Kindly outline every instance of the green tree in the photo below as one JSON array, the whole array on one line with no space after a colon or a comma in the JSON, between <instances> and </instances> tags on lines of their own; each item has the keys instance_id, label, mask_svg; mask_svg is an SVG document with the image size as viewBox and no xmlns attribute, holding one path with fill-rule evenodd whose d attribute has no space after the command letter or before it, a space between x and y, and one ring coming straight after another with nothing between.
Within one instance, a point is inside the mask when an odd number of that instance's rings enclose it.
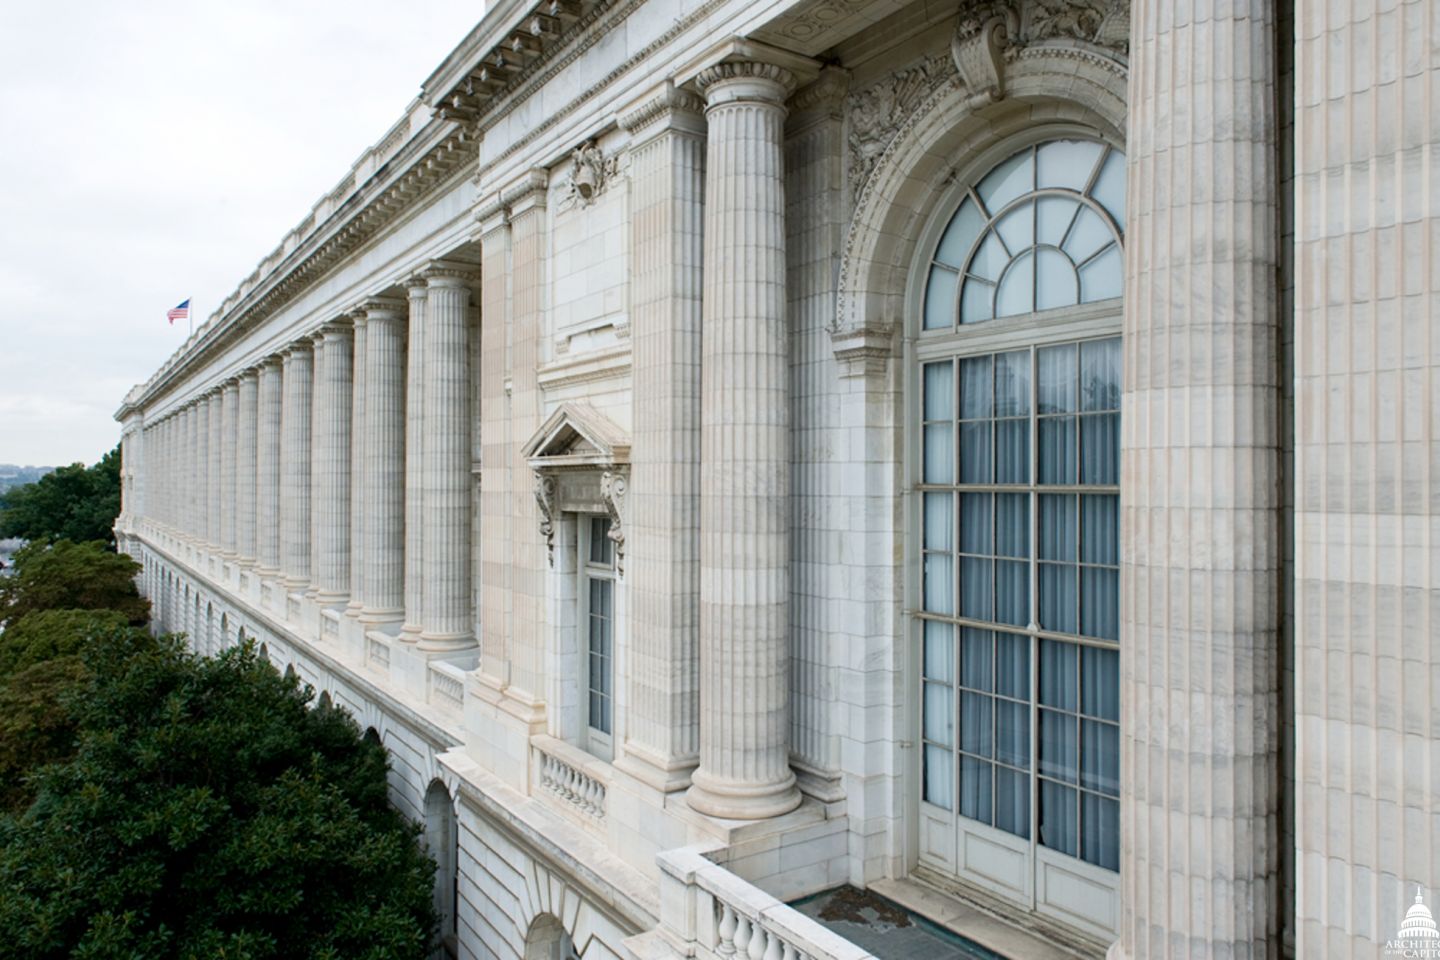
<instances>
[{"instance_id":1,"label":"green tree","mask_svg":"<svg viewBox=\"0 0 1440 960\"><path fill-rule=\"evenodd\" d=\"M35 482L16 487L0 495L0 539L14 537L35 541L65 539L76 541L102 541L114 549L113 527L121 507L120 450L118 445L91 467L78 463L58 468Z\"/></svg>"},{"instance_id":2,"label":"green tree","mask_svg":"<svg viewBox=\"0 0 1440 960\"><path fill-rule=\"evenodd\" d=\"M312 692L281 676L247 644L212 659L197 657L169 638L146 650L128 644L88 643L79 652L85 675L62 701L77 724L72 758L36 773L37 798L23 815L0 818L0 958L118 960L173 958L422 960L435 926L430 897L434 866L418 846L418 830L387 803L384 748L364 740L348 714L330 707L309 708Z\"/></svg>"},{"instance_id":3,"label":"green tree","mask_svg":"<svg viewBox=\"0 0 1440 960\"><path fill-rule=\"evenodd\" d=\"M138 626L148 622L149 602L139 595L134 579L141 569L139 564L128 556L107 551L100 543L77 543L61 540L53 544L31 543L15 553L13 575L0 579L0 625L8 627L29 614L49 610L114 610L122 614L130 624Z\"/></svg>"},{"instance_id":4,"label":"green tree","mask_svg":"<svg viewBox=\"0 0 1440 960\"><path fill-rule=\"evenodd\" d=\"M62 609L35 611L15 619L0 635L0 682L21 671L40 663L76 655L86 645L127 625L127 615L115 610L97 609Z\"/></svg>"}]
</instances>

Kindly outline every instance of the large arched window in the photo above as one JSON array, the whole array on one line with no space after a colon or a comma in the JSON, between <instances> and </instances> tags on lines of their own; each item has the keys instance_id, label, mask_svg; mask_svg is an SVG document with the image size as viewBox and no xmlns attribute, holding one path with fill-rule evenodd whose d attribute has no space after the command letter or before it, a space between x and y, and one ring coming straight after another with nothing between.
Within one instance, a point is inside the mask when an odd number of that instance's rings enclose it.
<instances>
[{"instance_id":1,"label":"large arched window","mask_svg":"<svg viewBox=\"0 0 1440 960\"><path fill-rule=\"evenodd\" d=\"M1070 918L1113 896L1119 856L1119 535L1120 298L1123 288L1124 156L1100 141L1070 138L1028 145L969 183L934 237L918 303L916 530L920 648L921 856L926 861ZM1091 927L1114 928L1097 909ZM1073 904L1057 900L1089 884Z\"/></svg>"}]
</instances>

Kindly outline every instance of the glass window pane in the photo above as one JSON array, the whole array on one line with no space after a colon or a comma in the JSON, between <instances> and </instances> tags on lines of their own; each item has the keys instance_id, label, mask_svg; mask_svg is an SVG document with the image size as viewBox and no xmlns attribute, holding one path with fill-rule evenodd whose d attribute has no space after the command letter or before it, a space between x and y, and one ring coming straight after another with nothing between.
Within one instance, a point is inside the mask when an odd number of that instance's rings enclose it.
<instances>
[{"instance_id":1,"label":"glass window pane","mask_svg":"<svg viewBox=\"0 0 1440 960\"><path fill-rule=\"evenodd\" d=\"M1095 184L1091 191L1091 195L1106 208L1118 225L1123 229L1125 225L1126 211L1125 158L1119 151L1111 150L1105 160Z\"/></svg>"},{"instance_id":2,"label":"glass window pane","mask_svg":"<svg viewBox=\"0 0 1440 960\"><path fill-rule=\"evenodd\" d=\"M592 517L590 524L590 563L609 565L612 561L613 542L609 538L611 524L609 519L604 517Z\"/></svg>"},{"instance_id":3,"label":"glass window pane","mask_svg":"<svg viewBox=\"0 0 1440 960\"><path fill-rule=\"evenodd\" d=\"M948 361L926 364L924 368L924 408L923 419L927 421L947 421L953 418L954 401L952 364Z\"/></svg>"},{"instance_id":4,"label":"glass window pane","mask_svg":"<svg viewBox=\"0 0 1440 960\"><path fill-rule=\"evenodd\" d=\"M1079 768L1077 718L1072 715L1042 708L1039 712L1039 759L1038 768L1041 775L1073 784L1078 780Z\"/></svg>"},{"instance_id":5,"label":"glass window pane","mask_svg":"<svg viewBox=\"0 0 1440 960\"><path fill-rule=\"evenodd\" d=\"M1039 686L1040 704L1070 711L1077 710L1078 670L1078 650L1076 644L1042 638L1040 642Z\"/></svg>"},{"instance_id":6,"label":"glass window pane","mask_svg":"<svg viewBox=\"0 0 1440 960\"><path fill-rule=\"evenodd\" d=\"M949 551L953 549L954 529L953 494L942 492L925 492L923 496L924 527L923 545L926 550Z\"/></svg>"},{"instance_id":7,"label":"glass window pane","mask_svg":"<svg viewBox=\"0 0 1440 960\"><path fill-rule=\"evenodd\" d=\"M992 495L987 493L961 494L960 552L969 554L990 555L994 553L992 525Z\"/></svg>"},{"instance_id":8,"label":"glass window pane","mask_svg":"<svg viewBox=\"0 0 1440 960\"><path fill-rule=\"evenodd\" d=\"M989 559L979 559L962 557L960 561L960 615L972 619L989 621L994 619L994 606L993 561Z\"/></svg>"},{"instance_id":9,"label":"glass window pane","mask_svg":"<svg viewBox=\"0 0 1440 960\"><path fill-rule=\"evenodd\" d=\"M1011 766L1028 769L1030 749L1030 707L1026 704L994 699L996 734L996 760Z\"/></svg>"},{"instance_id":10,"label":"glass window pane","mask_svg":"<svg viewBox=\"0 0 1440 960\"><path fill-rule=\"evenodd\" d=\"M960 483L991 483L993 478L992 421L965 421L960 424L961 457L960 462Z\"/></svg>"},{"instance_id":11,"label":"glass window pane","mask_svg":"<svg viewBox=\"0 0 1440 960\"><path fill-rule=\"evenodd\" d=\"M1080 417L1080 480L1081 484L1115 485L1119 483L1120 437L1119 414L1095 414Z\"/></svg>"},{"instance_id":12,"label":"glass window pane","mask_svg":"<svg viewBox=\"0 0 1440 960\"><path fill-rule=\"evenodd\" d=\"M992 671L993 635L991 631L975 628L962 628L961 685L975 690L988 691L992 690Z\"/></svg>"},{"instance_id":13,"label":"glass window pane","mask_svg":"<svg viewBox=\"0 0 1440 960\"><path fill-rule=\"evenodd\" d=\"M1118 411L1120 407L1121 391L1121 346L1118 337L1104 340L1083 342L1080 346L1080 398L1082 411Z\"/></svg>"},{"instance_id":14,"label":"glass window pane","mask_svg":"<svg viewBox=\"0 0 1440 960\"><path fill-rule=\"evenodd\" d=\"M999 233L1003 242L1012 255L1028 249L1034 244L1034 219L1035 215L1034 204L1030 202L1019 205L998 220L995 227Z\"/></svg>"},{"instance_id":15,"label":"glass window pane","mask_svg":"<svg viewBox=\"0 0 1440 960\"><path fill-rule=\"evenodd\" d=\"M1071 856L1076 856L1078 848L1076 796L1076 790L1055 783L1041 780L1039 792L1039 840L1045 846Z\"/></svg>"},{"instance_id":16,"label":"glass window pane","mask_svg":"<svg viewBox=\"0 0 1440 960\"><path fill-rule=\"evenodd\" d=\"M1030 639L1026 636L997 632L995 636L996 682L996 693L1028 702L1030 698L1030 674L1029 659Z\"/></svg>"},{"instance_id":17,"label":"glass window pane","mask_svg":"<svg viewBox=\"0 0 1440 960\"><path fill-rule=\"evenodd\" d=\"M1010 259L1010 254L1006 252L997 234L992 231L982 241L971 261L968 272L973 275L994 283L998 281L1001 274Z\"/></svg>"},{"instance_id":18,"label":"glass window pane","mask_svg":"<svg viewBox=\"0 0 1440 960\"><path fill-rule=\"evenodd\" d=\"M1080 497L1082 539L1080 558L1082 562L1100 564L1119 565L1119 496L1112 495L1084 495Z\"/></svg>"},{"instance_id":19,"label":"glass window pane","mask_svg":"<svg viewBox=\"0 0 1440 960\"><path fill-rule=\"evenodd\" d=\"M952 439L952 427L949 422L926 424L923 429L924 460L923 481L930 484L941 484L952 483L954 475Z\"/></svg>"},{"instance_id":20,"label":"glass window pane","mask_svg":"<svg viewBox=\"0 0 1440 960\"><path fill-rule=\"evenodd\" d=\"M954 714L953 689L947 685L927 682L924 684L923 707L923 736L925 740L949 747L954 745Z\"/></svg>"},{"instance_id":21,"label":"glass window pane","mask_svg":"<svg viewBox=\"0 0 1440 960\"><path fill-rule=\"evenodd\" d=\"M1119 834L1119 805L1117 800L1081 793L1081 834L1082 858L1103 868L1118 872Z\"/></svg>"},{"instance_id":22,"label":"glass window pane","mask_svg":"<svg viewBox=\"0 0 1440 960\"><path fill-rule=\"evenodd\" d=\"M1034 308L1034 258L1032 253L1027 252L1016 257L999 282L995 302L995 312L997 317L1014 316L1032 312Z\"/></svg>"},{"instance_id":23,"label":"glass window pane","mask_svg":"<svg viewBox=\"0 0 1440 960\"><path fill-rule=\"evenodd\" d=\"M955 625L927 619L923 623L924 639L924 674L926 678L942 683L954 683L954 657Z\"/></svg>"},{"instance_id":24,"label":"glass window pane","mask_svg":"<svg viewBox=\"0 0 1440 960\"><path fill-rule=\"evenodd\" d=\"M1029 565L1022 561L1002 561L995 563L996 595L995 621L1021 627L1028 625L1030 618Z\"/></svg>"},{"instance_id":25,"label":"glass window pane","mask_svg":"<svg viewBox=\"0 0 1440 960\"><path fill-rule=\"evenodd\" d=\"M1031 390L1031 358L1029 350L1020 350L995 355L995 404L994 415L1000 417L1016 417L1027 416L1030 412Z\"/></svg>"},{"instance_id":26,"label":"glass window pane","mask_svg":"<svg viewBox=\"0 0 1440 960\"><path fill-rule=\"evenodd\" d=\"M1049 196L1038 199L1037 209L1037 239L1041 243L1058 247L1065 238L1076 215L1081 207L1079 202L1062 197Z\"/></svg>"},{"instance_id":27,"label":"glass window pane","mask_svg":"<svg viewBox=\"0 0 1440 960\"><path fill-rule=\"evenodd\" d=\"M960 763L959 789L960 793L959 812L962 816L988 824L992 822L992 765L988 762L961 755Z\"/></svg>"},{"instance_id":28,"label":"glass window pane","mask_svg":"<svg viewBox=\"0 0 1440 960\"><path fill-rule=\"evenodd\" d=\"M986 695L962 691L960 692L959 729L959 749L965 753L990 758L993 754L993 699Z\"/></svg>"},{"instance_id":29,"label":"glass window pane","mask_svg":"<svg viewBox=\"0 0 1440 960\"><path fill-rule=\"evenodd\" d=\"M1045 310L1071 306L1079 302L1078 277L1070 260L1057 250L1046 247L1037 248L1036 258L1037 268L1035 310Z\"/></svg>"},{"instance_id":30,"label":"glass window pane","mask_svg":"<svg viewBox=\"0 0 1440 960\"><path fill-rule=\"evenodd\" d=\"M1082 787L1115 797L1119 797L1119 734L1117 725L1089 720L1080 720L1081 752L1080 782Z\"/></svg>"},{"instance_id":31,"label":"glass window pane","mask_svg":"<svg viewBox=\"0 0 1440 960\"><path fill-rule=\"evenodd\" d=\"M1074 140L1058 140L1042 144L1037 151L1037 186L1069 189L1082 193L1088 184L1104 146L1098 142Z\"/></svg>"},{"instance_id":32,"label":"glass window pane","mask_svg":"<svg viewBox=\"0 0 1440 960\"><path fill-rule=\"evenodd\" d=\"M993 375L991 355L960 359L960 409L959 418L963 420L986 419L993 416L993 398L992 389Z\"/></svg>"},{"instance_id":33,"label":"glass window pane","mask_svg":"<svg viewBox=\"0 0 1440 960\"><path fill-rule=\"evenodd\" d=\"M932 266L926 289L924 311L924 330L941 329L953 326L955 322L956 291L959 280L959 274L942 266Z\"/></svg>"},{"instance_id":34,"label":"glass window pane","mask_svg":"<svg viewBox=\"0 0 1440 960\"><path fill-rule=\"evenodd\" d=\"M924 556L924 568L923 603L926 611L947 615L954 615L954 592L953 559L949 554L939 553L929 553Z\"/></svg>"},{"instance_id":35,"label":"glass window pane","mask_svg":"<svg viewBox=\"0 0 1440 960\"><path fill-rule=\"evenodd\" d=\"M995 784L994 826L1023 838L1029 838L1029 822L1030 778L1028 774L997 766L994 770Z\"/></svg>"},{"instance_id":36,"label":"glass window pane","mask_svg":"<svg viewBox=\"0 0 1440 960\"><path fill-rule=\"evenodd\" d=\"M946 228L938 246L935 259L958 270L964 266L964 259L985 225L985 219L980 213L973 200L966 198L962 203Z\"/></svg>"},{"instance_id":37,"label":"glass window pane","mask_svg":"<svg viewBox=\"0 0 1440 960\"><path fill-rule=\"evenodd\" d=\"M1079 268L1081 288L1081 301L1087 303L1119 297L1123 291L1123 265L1118 246L1112 246Z\"/></svg>"},{"instance_id":38,"label":"glass window pane","mask_svg":"<svg viewBox=\"0 0 1440 960\"><path fill-rule=\"evenodd\" d=\"M1030 423L1028 419L1012 419L995 421L995 481L999 483L1029 483L1030 439Z\"/></svg>"},{"instance_id":39,"label":"glass window pane","mask_svg":"<svg viewBox=\"0 0 1440 960\"><path fill-rule=\"evenodd\" d=\"M993 284L970 278L966 278L962 293L961 316L960 323L965 324L985 321L993 318Z\"/></svg>"},{"instance_id":40,"label":"glass window pane","mask_svg":"<svg viewBox=\"0 0 1440 960\"><path fill-rule=\"evenodd\" d=\"M1118 628L1119 612L1118 607L1119 573L1117 569L1085 567L1080 570L1081 596L1080 600L1081 620L1079 632L1088 636L1118 641Z\"/></svg>"},{"instance_id":41,"label":"glass window pane","mask_svg":"<svg viewBox=\"0 0 1440 960\"><path fill-rule=\"evenodd\" d=\"M1077 479L1077 418L1072 416L1040 418L1039 423L1038 451L1039 469L1039 484L1074 484Z\"/></svg>"},{"instance_id":42,"label":"glass window pane","mask_svg":"<svg viewBox=\"0 0 1440 960\"><path fill-rule=\"evenodd\" d=\"M1026 148L1000 164L982 179L976 189L989 212L993 216L1001 211L1006 205L1034 188L1034 171L1033 150Z\"/></svg>"},{"instance_id":43,"label":"glass window pane","mask_svg":"<svg viewBox=\"0 0 1440 960\"><path fill-rule=\"evenodd\" d=\"M996 553L1001 556L1023 558L1029 555L1029 494L998 494L996 502Z\"/></svg>"},{"instance_id":44,"label":"glass window pane","mask_svg":"<svg viewBox=\"0 0 1440 960\"><path fill-rule=\"evenodd\" d=\"M1042 415L1075 412L1077 404L1076 392L1077 384L1077 362L1076 347L1073 343L1059 346L1043 348L1037 351L1037 360L1039 380L1038 412Z\"/></svg>"},{"instance_id":45,"label":"glass window pane","mask_svg":"<svg viewBox=\"0 0 1440 960\"><path fill-rule=\"evenodd\" d=\"M1081 709L1084 714L1116 722L1119 722L1119 653L1115 650L1087 646L1082 649L1081 680Z\"/></svg>"},{"instance_id":46,"label":"glass window pane","mask_svg":"<svg viewBox=\"0 0 1440 960\"><path fill-rule=\"evenodd\" d=\"M1068 494L1046 494L1039 497L1039 559L1072 563L1076 561L1077 533L1076 498Z\"/></svg>"},{"instance_id":47,"label":"glass window pane","mask_svg":"<svg viewBox=\"0 0 1440 960\"><path fill-rule=\"evenodd\" d=\"M949 748L926 745L924 751L924 798L927 802L947 810L953 810L953 756Z\"/></svg>"},{"instance_id":48,"label":"glass window pane","mask_svg":"<svg viewBox=\"0 0 1440 960\"><path fill-rule=\"evenodd\" d=\"M1088 206L1082 208L1077 215L1061 247L1074 263L1080 266L1116 239L1113 231L1101 216Z\"/></svg>"},{"instance_id":49,"label":"glass window pane","mask_svg":"<svg viewBox=\"0 0 1440 960\"><path fill-rule=\"evenodd\" d=\"M1073 634L1078 632L1078 600L1077 567L1042 563L1038 569L1039 592L1039 610L1040 626L1044 629Z\"/></svg>"}]
</instances>

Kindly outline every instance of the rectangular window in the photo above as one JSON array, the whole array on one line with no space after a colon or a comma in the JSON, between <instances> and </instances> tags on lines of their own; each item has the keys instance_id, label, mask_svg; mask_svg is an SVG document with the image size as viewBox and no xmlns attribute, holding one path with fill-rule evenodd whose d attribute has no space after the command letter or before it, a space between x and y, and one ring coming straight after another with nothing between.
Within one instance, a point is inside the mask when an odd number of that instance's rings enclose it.
<instances>
[{"instance_id":1,"label":"rectangular window","mask_svg":"<svg viewBox=\"0 0 1440 960\"><path fill-rule=\"evenodd\" d=\"M614 701L615 584L614 545L610 538L610 521L604 517L591 517L582 522L582 540L580 547L582 559L580 596L583 607L582 621L585 639L584 666L586 677L586 696L584 706L586 721L586 747L593 753L607 760L613 757Z\"/></svg>"},{"instance_id":2,"label":"rectangular window","mask_svg":"<svg viewBox=\"0 0 1440 960\"><path fill-rule=\"evenodd\" d=\"M926 802L1112 870L1118 867L1119 728L1118 724L1120 340L1108 338L936 361L921 366L921 597L924 655L922 702L923 795Z\"/></svg>"}]
</instances>

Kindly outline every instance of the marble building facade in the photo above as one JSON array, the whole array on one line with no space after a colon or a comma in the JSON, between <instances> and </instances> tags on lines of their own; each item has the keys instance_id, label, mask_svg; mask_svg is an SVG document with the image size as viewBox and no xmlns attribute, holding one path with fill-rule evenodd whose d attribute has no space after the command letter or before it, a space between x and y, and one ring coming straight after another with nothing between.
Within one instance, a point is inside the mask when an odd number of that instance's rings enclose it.
<instances>
[{"instance_id":1,"label":"marble building facade","mask_svg":"<svg viewBox=\"0 0 1440 960\"><path fill-rule=\"evenodd\" d=\"M392 753L391 799L427 828L444 939L437 957L782 960L868 956L786 903L843 884L875 889L1010 957L1379 957L1421 888L1440 881L1440 9L1430 0L499 0L427 80L413 105L123 406L121 549L139 559L158 623L209 653L252 637L272 661L350 710Z\"/></svg>"}]
</instances>

